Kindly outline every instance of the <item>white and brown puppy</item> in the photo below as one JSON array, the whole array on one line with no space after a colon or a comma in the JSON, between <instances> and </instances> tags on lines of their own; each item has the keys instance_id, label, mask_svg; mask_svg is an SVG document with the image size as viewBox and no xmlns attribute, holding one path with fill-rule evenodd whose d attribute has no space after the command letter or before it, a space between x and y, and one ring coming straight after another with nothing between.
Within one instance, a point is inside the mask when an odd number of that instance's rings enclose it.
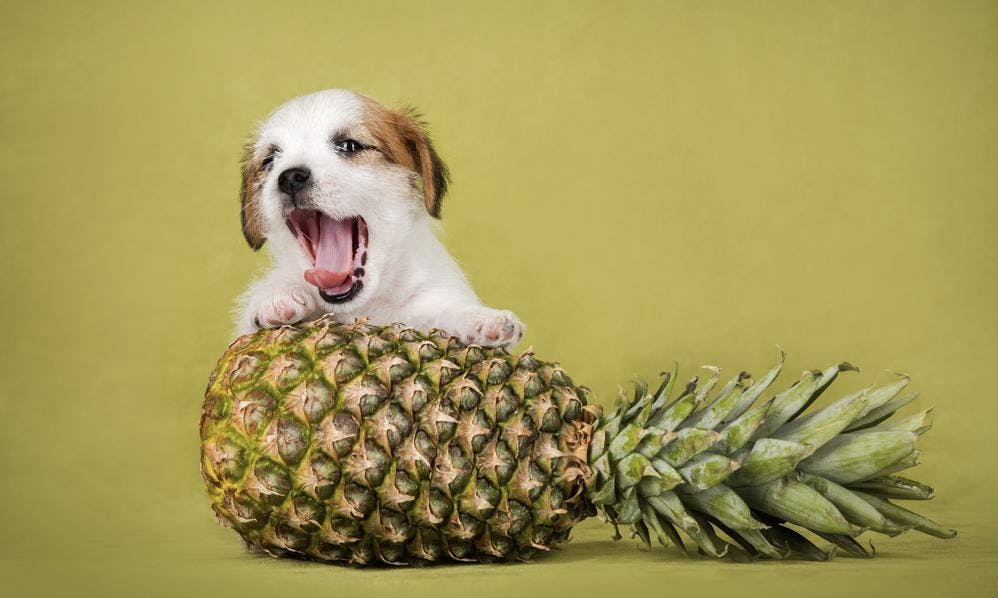
<instances>
[{"instance_id":1,"label":"white and brown puppy","mask_svg":"<svg viewBox=\"0 0 998 598\"><path fill-rule=\"evenodd\" d=\"M366 97L347 90L326 90L293 99L276 109L260 127L244 161L241 214L244 236L254 250L267 245L273 258L271 268L240 297L236 332L240 333L313 319L332 313L335 320L346 322L363 317L376 324L399 323L421 329L440 328L465 341L485 346L510 345L520 340L525 328L512 312L484 307L455 262L433 234L433 218L439 218L448 173L419 122L407 111L393 111Z\"/></svg>"}]
</instances>

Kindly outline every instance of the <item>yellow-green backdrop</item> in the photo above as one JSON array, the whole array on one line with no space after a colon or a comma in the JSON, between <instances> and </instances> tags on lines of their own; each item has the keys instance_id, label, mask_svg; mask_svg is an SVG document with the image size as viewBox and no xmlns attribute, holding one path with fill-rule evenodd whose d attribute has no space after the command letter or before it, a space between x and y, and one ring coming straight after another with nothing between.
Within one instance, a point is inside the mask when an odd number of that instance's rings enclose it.
<instances>
[{"instance_id":1,"label":"yellow-green backdrop","mask_svg":"<svg viewBox=\"0 0 998 598\"><path fill-rule=\"evenodd\" d=\"M0 10L0 232L2 297L0 305L0 564L4 595L185 596L189 595L372 596L591 595L752 595L998 595L995 429L998 344L998 4L991 2L326 2L5 2ZM908 372L938 416L917 475L936 484L940 496L921 510L961 531L953 542L918 536L875 540L881 559L743 566L683 558L671 550L639 551L633 539L614 544L598 522L583 523L570 546L534 564L366 571L253 557L211 516L198 471L197 419L205 378L228 340L232 300L265 261L243 244L237 218L238 159L249 130L275 105L296 94L332 86L358 89L389 104L412 103L421 109L454 175L441 235L488 303L515 310L530 326L526 341L609 401L633 373L653 376L673 362L762 370L775 358L777 342L790 351L788 373L848 358L864 370L843 380L843 392L886 378L886 368Z\"/></svg>"}]
</instances>

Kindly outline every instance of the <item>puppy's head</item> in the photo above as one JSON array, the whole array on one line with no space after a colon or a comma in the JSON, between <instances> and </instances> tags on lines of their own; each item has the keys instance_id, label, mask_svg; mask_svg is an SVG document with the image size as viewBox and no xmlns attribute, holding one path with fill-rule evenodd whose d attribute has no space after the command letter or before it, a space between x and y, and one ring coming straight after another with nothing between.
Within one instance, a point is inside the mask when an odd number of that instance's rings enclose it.
<instances>
[{"instance_id":1,"label":"puppy's head","mask_svg":"<svg viewBox=\"0 0 998 598\"><path fill-rule=\"evenodd\" d=\"M293 99L275 110L261 126L256 139L247 149L243 165L241 220L245 238L254 251L269 242L277 254L293 253L303 268L303 275L329 303L344 303L374 291L390 258L392 247L418 217L440 217L441 202L447 188L448 174L424 129L410 110L391 110L364 96L345 90L327 90Z\"/></svg>"}]
</instances>

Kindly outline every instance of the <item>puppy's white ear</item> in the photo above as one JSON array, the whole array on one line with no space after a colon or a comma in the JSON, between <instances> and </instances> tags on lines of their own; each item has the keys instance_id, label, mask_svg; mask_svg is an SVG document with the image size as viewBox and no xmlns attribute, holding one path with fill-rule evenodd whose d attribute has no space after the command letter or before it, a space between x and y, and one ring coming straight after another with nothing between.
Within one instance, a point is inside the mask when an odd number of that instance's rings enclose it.
<instances>
[{"instance_id":1,"label":"puppy's white ear","mask_svg":"<svg viewBox=\"0 0 998 598\"><path fill-rule=\"evenodd\" d=\"M396 126L409 154L414 170L420 174L425 206L430 215L440 219L442 199L446 193L449 181L449 172L447 167L438 155L426 130L424 123L420 122L414 110L409 108L396 113Z\"/></svg>"},{"instance_id":2,"label":"puppy's white ear","mask_svg":"<svg viewBox=\"0 0 998 598\"><path fill-rule=\"evenodd\" d=\"M254 157L254 147L248 144L242 162L241 207L240 212L243 234L250 247L255 251L261 248L266 240L265 231L262 217L259 212L260 179L261 171L261 160Z\"/></svg>"}]
</instances>

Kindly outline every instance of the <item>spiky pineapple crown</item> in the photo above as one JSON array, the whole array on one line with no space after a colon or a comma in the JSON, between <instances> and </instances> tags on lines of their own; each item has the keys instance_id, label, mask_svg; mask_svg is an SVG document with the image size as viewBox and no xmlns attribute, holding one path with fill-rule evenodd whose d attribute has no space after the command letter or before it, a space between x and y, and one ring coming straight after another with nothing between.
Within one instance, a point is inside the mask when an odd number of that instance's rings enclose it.
<instances>
[{"instance_id":1,"label":"spiky pineapple crown","mask_svg":"<svg viewBox=\"0 0 998 598\"><path fill-rule=\"evenodd\" d=\"M872 556L854 538L867 529L893 536L911 528L945 539L956 534L886 499L930 499L934 491L927 486L892 474L916 465L918 436L929 429L928 410L901 419L886 421L918 395L897 396L909 383L908 375L878 388L868 387L805 415L805 411L842 372L858 370L847 362L819 371L806 371L790 388L761 403L755 403L780 374L786 356L781 349L779 363L755 383L744 371L710 397L719 380L719 369L707 366L710 376L701 386L696 376L673 398L677 372L667 373L659 389L650 394L646 383L637 380L632 399L621 398L614 409L599 419L591 433L589 460L592 472L586 481L589 499L613 525L626 524L648 545L652 534L685 550L679 531L691 538L702 553L712 556L783 558L791 554L822 560L831 556L785 524L797 525L858 556Z\"/></svg>"}]
</instances>

